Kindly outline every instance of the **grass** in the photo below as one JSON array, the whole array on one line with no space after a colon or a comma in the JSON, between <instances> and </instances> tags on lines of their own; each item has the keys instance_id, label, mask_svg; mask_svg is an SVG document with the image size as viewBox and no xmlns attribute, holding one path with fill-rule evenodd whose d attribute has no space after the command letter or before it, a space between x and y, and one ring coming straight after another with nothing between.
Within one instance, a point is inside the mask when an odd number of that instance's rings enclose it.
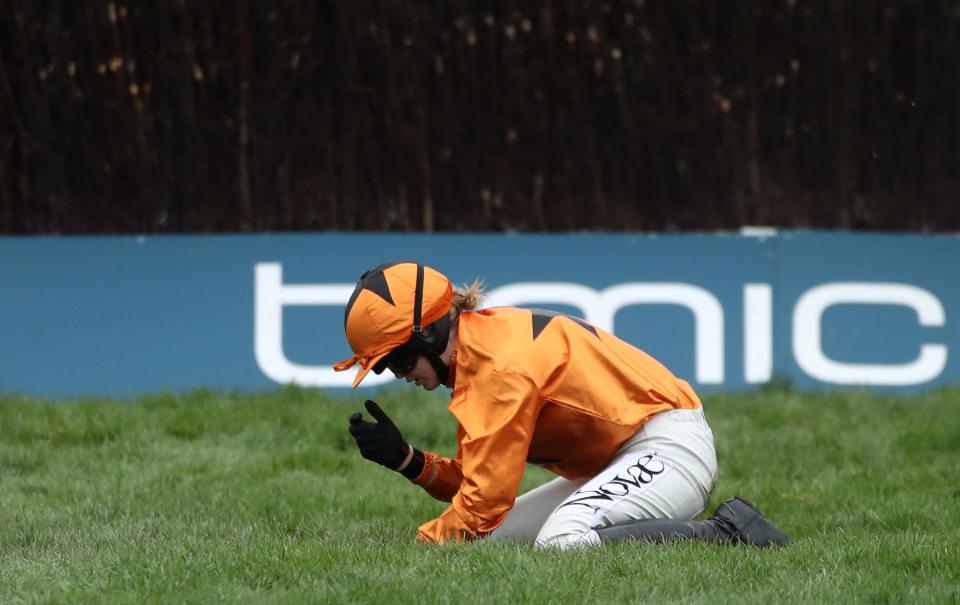
<instances>
[{"instance_id":1,"label":"grass","mask_svg":"<svg viewBox=\"0 0 960 605\"><path fill-rule=\"evenodd\" d=\"M695 543L622 545L584 552L539 552L526 545L481 543L440 547L412 543L416 527L445 507L402 478L360 458L345 429L349 413L359 408L358 400L288 387L273 393L237 395L200 391L183 395L161 394L125 402L102 400L56 403L15 396L0 397L0 603L395 603L675 603L960 603L960 390L945 390L914 397L876 396L863 392L808 394L777 388L747 395L710 395L704 402L718 441L720 476L714 504L735 494L747 496L796 538L794 544L780 552ZM441 398L399 389L377 398L414 444L452 455L454 424ZM530 469L523 482L525 490L550 478L543 470Z\"/></svg>"}]
</instances>

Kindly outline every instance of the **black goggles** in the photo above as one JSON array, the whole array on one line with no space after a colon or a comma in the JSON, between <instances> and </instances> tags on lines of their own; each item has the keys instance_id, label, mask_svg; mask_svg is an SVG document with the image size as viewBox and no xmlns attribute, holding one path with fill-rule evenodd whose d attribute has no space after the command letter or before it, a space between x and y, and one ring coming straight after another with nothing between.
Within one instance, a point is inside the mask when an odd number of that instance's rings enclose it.
<instances>
[{"instance_id":1,"label":"black goggles","mask_svg":"<svg viewBox=\"0 0 960 605\"><path fill-rule=\"evenodd\" d=\"M417 362L419 354L409 345L405 344L396 348L376 363L373 369L376 374L381 374L386 368L397 374L406 374L413 370Z\"/></svg>"}]
</instances>

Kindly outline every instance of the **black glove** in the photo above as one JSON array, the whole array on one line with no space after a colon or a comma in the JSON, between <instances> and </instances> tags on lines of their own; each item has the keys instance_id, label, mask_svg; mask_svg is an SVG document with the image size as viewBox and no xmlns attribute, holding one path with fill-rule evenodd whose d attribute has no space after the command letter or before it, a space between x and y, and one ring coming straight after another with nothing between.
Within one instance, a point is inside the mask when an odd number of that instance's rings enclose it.
<instances>
[{"instance_id":1,"label":"black glove","mask_svg":"<svg viewBox=\"0 0 960 605\"><path fill-rule=\"evenodd\" d=\"M397 470L406 458L409 451L409 447L403 438L399 430L383 410L373 400L366 400L365 405L366 409L377 422L367 422L363 420L361 413L355 413L350 416L349 423L349 431L356 441L361 454L364 458L382 465L392 470Z\"/></svg>"}]
</instances>

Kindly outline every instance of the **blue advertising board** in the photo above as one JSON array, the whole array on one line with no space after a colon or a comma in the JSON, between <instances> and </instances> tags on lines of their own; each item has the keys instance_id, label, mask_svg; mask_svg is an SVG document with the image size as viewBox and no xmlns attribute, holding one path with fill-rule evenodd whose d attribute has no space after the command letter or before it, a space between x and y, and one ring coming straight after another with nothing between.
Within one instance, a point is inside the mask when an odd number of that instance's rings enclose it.
<instances>
[{"instance_id":1,"label":"blue advertising board","mask_svg":"<svg viewBox=\"0 0 960 605\"><path fill-rule=\"evenodd\" d=\"M593 234L527 235L323 234L0 238L0 391L55 397L94 395L126 396L165 389L182 390L191 388L260 389L287 383L321 387L348 387L353 372L333 373L332 363L351 355L343 335L343 307L361 272L389 260L417 260L446 273L456 285L483 278L489 291L486 306L517 305L554 309L580 316L653 354L678 375L702 389L742 390L780 378L811 388L862 386L874 389L919 390L960 382L960 279L960 238L953 236L865 234L769 230L748 234ZM386 375L364 381L372 387L390 380Z\"/></svg>"}]
</instances>

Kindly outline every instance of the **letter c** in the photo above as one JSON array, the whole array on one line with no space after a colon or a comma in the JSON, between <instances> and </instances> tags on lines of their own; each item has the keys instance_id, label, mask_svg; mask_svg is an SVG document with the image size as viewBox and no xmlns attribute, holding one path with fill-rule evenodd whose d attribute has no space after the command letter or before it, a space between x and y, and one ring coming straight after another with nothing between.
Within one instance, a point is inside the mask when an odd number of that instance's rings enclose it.
<instances>
[{"instance_id":1,"label":"letter c","mask_svg":"<svg viewBox=\"0 0 960 605\"><path fill-rule=\"evenodd\" d=\"M915 311L921 326L944 326L945 312L941 301L928 290L916 286L899 283L851 282L836 282L821 285L806 291L798 300L794 310L792 343L794 356L799 366L811 377L827 383L896 386L921 384L934 379L942 373L947 361L947 349L945 345L925 343L921 346L919 354L913 361L901 364L867 364L839 362L828 357L823 351L821 339L823 314L829 307L839 304L895 305L909 307Z\"/></svg>"}]
</instances>

